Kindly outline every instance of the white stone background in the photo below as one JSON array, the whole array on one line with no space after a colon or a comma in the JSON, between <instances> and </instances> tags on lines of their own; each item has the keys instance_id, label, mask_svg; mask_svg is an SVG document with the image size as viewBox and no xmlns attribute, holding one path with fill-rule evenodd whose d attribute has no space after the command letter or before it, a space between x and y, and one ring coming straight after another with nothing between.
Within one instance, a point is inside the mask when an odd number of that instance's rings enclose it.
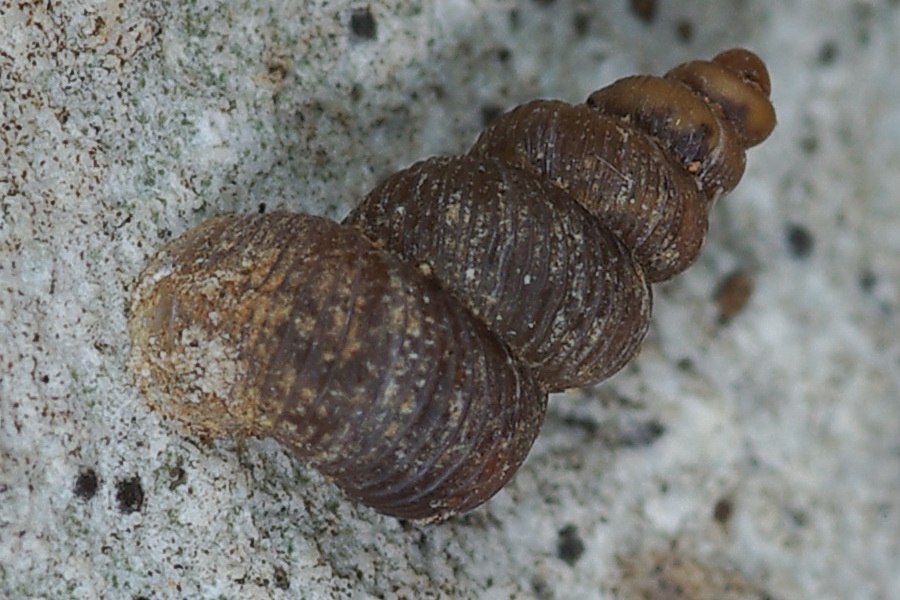
<instances>
[{"instance_id":1,"label":"white stone background","mask_svg":"<svg viewBox=\"0 0 900 600\"><path fill-rule=\"evenodd\" d=\"M900 597L900 354L896 324L900 297L900 6L896 0L660 0L656 16L645 23L624 0L387 0L383 2L235 0L1 2L0 13L0 598L104 599L247 598L640 598L896 599ZM179 437L145 406L126 372L128 292L147 259L163 242L214 214L284 208L338 217L382 176L426 155L463 152L481 127L484 112L539 96L581 101L594 89L633 71L660 73L682 60L709 56L737 44L756 49L770 64L779 124L772 138L750 152L747 177L716 210L704 254L686 275L657 288L654 321L642 353L626 370L596 388L553 398L544 430L521 472L492 501L468 516L422 530L349 503L335 488L269 441L203 443ZM751 276L755 289L744 311L723 325L713 294L722 280L737 269ZM351 33L350 14L368 6L377 28L373 39Z\"/></svg>"}]
</instances>

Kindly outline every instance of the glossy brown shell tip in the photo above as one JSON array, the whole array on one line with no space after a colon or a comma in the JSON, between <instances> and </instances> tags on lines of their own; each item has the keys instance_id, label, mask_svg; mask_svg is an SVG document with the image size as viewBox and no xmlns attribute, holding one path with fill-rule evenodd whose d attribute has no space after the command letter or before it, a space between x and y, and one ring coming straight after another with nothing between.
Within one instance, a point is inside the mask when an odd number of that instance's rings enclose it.
<instances>
[{"instance_id":1,"label":"glossy brown shell tip","mask_svg":"<svg viewBox=\"0 0 900 600\"><path fill-rule=\"evenodd\" d=\"M751 51L741 48L735 48L724 51L713 58L713 62L721 65L730 71L737 73L744 81L756 87L768 97L771 92L771 84L767 68L761 58Z\"/></svg>"},{"instance_id":2,"label":"glossy brown shell tip","mask_svg":"<svg viewBox=\"0 0 900 600\"><path fill-rule=\"evenodd\" d=\"M769 99L771 86L768 72L764 63L757 55L745 49L737 48L720 53L711 61L696 61L684 64L670 71L666 76L683 82L718 106L739 131L744 147L751 147L761 142L770 134L776 123L775 111Z\"/></svg>"}]
</instances>

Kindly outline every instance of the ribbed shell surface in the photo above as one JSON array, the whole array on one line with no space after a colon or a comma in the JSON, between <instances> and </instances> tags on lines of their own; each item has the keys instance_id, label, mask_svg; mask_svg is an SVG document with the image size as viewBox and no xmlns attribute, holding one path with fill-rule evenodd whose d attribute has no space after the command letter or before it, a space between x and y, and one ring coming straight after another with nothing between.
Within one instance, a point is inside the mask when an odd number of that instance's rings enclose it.
<instances>
[{"instance_id":1,"label":"ribbed shell surface","mask_svg":"<svg viewBox=\"0 0 900 600\"><path fill-rule=\"evenodd\" d=\"M550 391L584 386L601 380L620 369L636 353L647 329L651 308L651 293L640 266L632 259L630 250L608 229L584 210L570 195L543 178L500 162L463 156L427 159L390 177L362 200L344 222L357 228L408 263L423 265L438 281L512 348L517 357L530 367L539 381Z\"/></svg>"},{"instance_id":2,"label":"ribbed shell surface","mask_svg":"<svg viewBox=\"0 0 900 600\"><path fill-rule=\"evenodd\" d=\"M495 493L523 462L543 419L546 397L529 373L490 331L429 278L376 247L353 229L309 215L278 213L272 215L216 218L169 245L149 269L131 316L134 362L141 386L154 405L194 434L218 436L239 433L274 436L335 481L346 493L387 514L410 519L439 519L474 507ZM218 419L213 422L206 416L215 405Z\"/></svg>"}]
</instances>

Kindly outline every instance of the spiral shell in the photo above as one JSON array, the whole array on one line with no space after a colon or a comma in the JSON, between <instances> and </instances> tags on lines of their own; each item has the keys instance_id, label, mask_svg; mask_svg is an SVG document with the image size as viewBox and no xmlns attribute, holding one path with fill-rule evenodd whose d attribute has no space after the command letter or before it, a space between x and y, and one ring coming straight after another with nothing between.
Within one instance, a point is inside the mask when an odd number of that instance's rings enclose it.
<instances>
[{"instance_id":1,"label":"spiral shell","mask_svg":"<svg viewBox=\"0 0 900 600\"><path fill-rule=\"evenodd\" d=\"M495 494L519 468L540 429L549 392L595 383L621 368L637 351L648 326L651 304L650 282L666 279L688 267L700 251L712 201L735 186L744 170L744 149L763 140L775 124L765 66L753 53L740 49L672 69L665 77L628 77L592 94L585 105L535 100L498 117L465 156L429 158L391 176L363 199L341 224L308 215L281 213L213 218L172 241L149 263L136 288L129 322L135 378L151 406L173 420L184 433L209 437L272 436L325 474L351 497L387 515L434 522L474 508Z\"/></svg>"}]
</instances>

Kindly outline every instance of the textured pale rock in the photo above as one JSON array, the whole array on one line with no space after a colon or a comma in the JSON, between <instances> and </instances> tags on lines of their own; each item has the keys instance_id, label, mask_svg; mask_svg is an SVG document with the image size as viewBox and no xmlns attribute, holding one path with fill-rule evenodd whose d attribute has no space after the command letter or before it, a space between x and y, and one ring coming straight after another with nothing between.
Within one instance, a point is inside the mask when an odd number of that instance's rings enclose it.
<instances>
[{"instance_id":1,"label":"textured pale rock","mask_svg":"<svg viewBox=\"0 0 900 600\"><path fill-rule=\"evenodd\" d=\"M370 3L375 37L351 33L351 3L72 2L0 5L0 535L0 596L15 598L333 598L355 597L610 598L622 575L618 558L676 545L680 554L717 570L728 569L775 598L900 598L895 556L900 555L899 368L896 316L900 300L900 170L900 81L892 75L900 49L898 9L891 2L661 2L655 21L644 24L621 3L455 1ZM555 400L533 454L510 485L473 516L422 532L357 509L318 475L295 464L274 443L198 444L171 433L149 409L126 375L126 298L147 257L166 240L216 213L282 208L339 217L381 177L422 157L465 150L482 127L482 115L540 95L580 101L599 85L631 72L660 72L682 59L709 55L736 44L756 50L770 64L780 128L753 156L741 185L716 211L704 254L687 275L656 294L654 323L635 365L595 390ZM723 277L740 267L755 280L751 302L726 326L719 325L714 293ZM715 507L725 497L734 503L728 520L717 521Z\"/></svg>"}]
</instances>

